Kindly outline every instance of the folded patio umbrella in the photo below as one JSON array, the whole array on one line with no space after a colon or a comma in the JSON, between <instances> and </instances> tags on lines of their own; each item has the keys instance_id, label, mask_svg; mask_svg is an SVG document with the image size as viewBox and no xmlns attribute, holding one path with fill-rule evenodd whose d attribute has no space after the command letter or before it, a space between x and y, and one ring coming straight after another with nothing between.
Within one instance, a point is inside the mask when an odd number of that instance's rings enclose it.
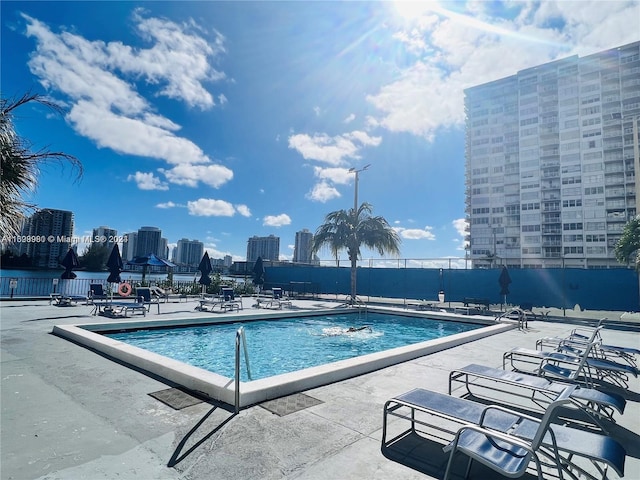
<instances>
[{"instance_id":1,"label":"folded patio umbrella","mask_svg":"<svg viewBox=\"0 0 640 480\"><path fill-rule=\"evenodd\" d=\"M121 281L120 273L123 267L123 263L119 249L118 245L115 244L108 259L106 266L108 267L110 274L106 282L113 283L120 283Z\"/></svg>"},{"instance_id":2,"label":"folded patio umbrella","mask_svg":"<svg viewBox=\"0 0 640 480\"><path fill-rule=\"evenodd\" d=\"M63 279L74 279L78 276L72 271L75 268L79 267L79 263L77 255L75 251L70 247L67 253L61 262L61 264L65 269L60 278Z\"/></svg>"},{"instance_id":3,"label":"folded patio umbrella","mask_svg":"<svg viewBox=\"0 0 640 480\"><path fill-rule=\"evenodd\" d=\"M512 282L507 268L503 265L501 273L499 277L498 282L501 288L500 294L504 299L504 303L506 306L506 297L509 293L509 286Z\"/></svg>"},{"instance_id":4,"label":"folded patio umbrella","mask_svg":"<svg viewBox=\"0 0 640 480\"><path fill-rule=\"evenodd\" d=\"M259 256L256 261L253 270L254 277L252 282L259 287L264 284L265 280L265 271L264 264L262 259L263 258Z\"/></svg>"},{"instance_id":5,"label":"folded patio umbrella","mask_svg":"<svg viewBox=\"0 0 640 480\"><path fill-rule=\"evenodd\" d=\"M206 286L210 285L212 281L209 275L212 270L210 259L208 253L206 250L197 269L201 272L201 276L198 282L203 286L202 290L204 294Z\"/></svg>"}]
</instances>

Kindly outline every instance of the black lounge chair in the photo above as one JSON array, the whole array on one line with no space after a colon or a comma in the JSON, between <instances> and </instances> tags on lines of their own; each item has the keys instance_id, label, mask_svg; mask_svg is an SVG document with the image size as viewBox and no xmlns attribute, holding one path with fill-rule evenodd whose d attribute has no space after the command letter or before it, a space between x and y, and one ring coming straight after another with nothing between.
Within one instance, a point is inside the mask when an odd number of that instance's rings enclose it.
<instances>
[{"instance_id":1,"label":"black lounge chair","mask_svg":"<svg viewBox=\"0 0 640 480\"><path fill-rule=\"evenodd\" d=\"M544 410L567 389L568 384L533 375L494 368L476 364L471 364L464 367L451 371L449 377L449 394L452 394L454 382L458 382L465 387L466 395L494 400L487 392L499 392L528 400L536 406ZM626 406L626 399L614 393L607 393L591 388L578 387L573 389L570 397L575 406L586 413L600 429L607 430L599 419L604 418L614 422L614 413L623 414Z\"/></svg>"},{"instance_id":2,"label":"black lounge chair","mask_svg":"<svg viewBox=\"0 0 640 480\"><path fill-rule=\"evenodd\" d=\"M239 310L243 309L242 298L236 299L234 289L231 287L223 287L221 290L221 294L223 301L221 305L221 309L225 311L229 310L233 311L234 309Z\"/></svg>"},{"instance_id":3,"label":"black lounge chair","mask_svg":"<svg viewBox=\"0 0 640 480\"><path fill-rule=\"evenodd\" d=\"M199 305L195 307L196 310L205 311L214 311L215 307L219 307L221 311L234 310L234 309L238 311L243 309L242 298L236 299L233 288L229 287L222 287L219 295L213 297L205 296L198 300ZM208 307L212 310L207 310Z\"/></svg>"},{"instance_id":4,"label":"black lounge chair","mask_svg":"<svg viewBox=\"0 0 640 480\"><path fill-rule=\"evenodd\" d=\"M108 295L104 291L103 284L91 283L89 291L87 297L87 303L92 303L96 300L104 300L108 299Z\"/></svg>"},{"instance_id":5,"label":"black lounge chair","mask_svg":"<svg viewBox=\"0 0 640 480\"><path fill-rule=\"evenodd\" d=\"M450 452L445 478L449 476L453 459L456 453L460 452L506 476L516 478L523 475L532 460L536 463L539 480L543 478L540 466L539 454L551 460L562 478L563 472L574 478L597 478L577 463L578 459L589 460L605 478L608 467L613 468L620 477L624 476L625 450L620 443L610 437L553 423L557 415L557 408L569 404L572 391L577 386L571 385L549 406L541 420L495 405L486 405L422 389L416 389L388 400L384 405L383 416L382 449L409 435L437 431L436 436L444 434L454 435L452 442L444 448ZM410 421L410 428L387 441L389 415Z\"/></svg>"},{"instance_id":6,"label":"black lounge chair","mask_svg":"<svg viewBox=\"0 0 640 480\"><path fill-rule=\"evenodd\" d=\"M264 298L259 297L256 304L258 308L263 307L267 308L274 307L281 309L284 305L291 307L292 303L290 299L286 297L280 287L273 287L272 290L272 296Z\"/></svg>"},{"instance_id":7,"label":"black lounge chair","mask_svg":"<svg viewBox=\"0 0 640 480\"><path fill-rule=\"evenodd\" d=\"M156 305L158 314L160 313L160 299L156 296L151 293L151 289L148 287L136 287L136 296L137 302L145 306L148 312L150 312L151 305Z\"/></svg>"}]
</instances>

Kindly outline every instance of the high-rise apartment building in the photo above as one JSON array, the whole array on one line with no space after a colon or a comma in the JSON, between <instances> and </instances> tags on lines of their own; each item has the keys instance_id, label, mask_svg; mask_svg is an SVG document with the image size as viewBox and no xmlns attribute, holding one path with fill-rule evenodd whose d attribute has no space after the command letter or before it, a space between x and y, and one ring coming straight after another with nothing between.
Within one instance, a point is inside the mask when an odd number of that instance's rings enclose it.
<instances>
[{"instance_id":1,"label":"high-rise apartment building","mask_svg":"<svg viewBox=\"0 0 640 480\"><path fill-rule=\"evenodd\" d=\"M25 254L32 258L32 266L43 268L59 268L61 261L73 243L74 214L70 211L51 209L41 209L25 220L21 236L39 240L19 243L19 254Z\"/></svg>"},{"instance_id":2,"label":"high-rise apartment building","mask_svg":"<svg viewBox=\"0 0 640 480\"><path fill-rule=\"evenodd\" d=\"M101 226L93 229L92 238L92 242L105 246L110 250L112 249L115 243L114 240L117 236L117 230L110 228L106 226Z\"/></svg>"},{"instance_id":3,"label":"high-rise apartment building","mask_svg":"<svg viewBox=\"0 0 640 480\"><path fill-rule=\"evenodd\" d=\"M202 242L195 240L189 240L185 238L178 240L176 249L175 250L174 263L181 265L198 266L204 254L204 246Z\"/></svg>"},{"instance_id":4,"label":"high-rise apartment building","mask_svg":"<svg viewBox=\"0 0 640 480\"><path fill-rule=\"evenodd\" d=\"M264 260L277 261L279 260L279 246L280 238L270 234L268 237L260 237L254 236L248 239L247 252L247 262L255 262L259 256Z\"/></svg>"},{"instance_id":5,"label":"high-rise apartment building","mask_svg":"<svg viewBox=\"0 0 640 480\"><path fill-rule=\"evenodd\" d=\"M152 254L165 258L167 258L163 251L161 232L160 228L147 226L139 229L137 233L137 238L135 252L135 256L138 257L146 256Z\"/></svg>"},{"instance_id":6,"label":"high-rise apartment building","mask_svg":"<svg viewBox=\"0 0 640 480\"><path fill-rule=\"evenodd\" d=\"M293 263L305 263L309 264L312 263L312 246L313 234L307 229L303 229L303 230L296 232L294 248Z\"/></svg>"},{"instance_id":7,"label":"high-rise apartment building","mask_svg":"<svg viewBox=\"0 0 640 480\"><path fill-rule=\"evenodd\" d=\"M122 244L122 251L121 256L125 261L129 261L133 259L136 255L137 236L138 236L137 232L130 232L123 236L125 240Z\"/></svg>"},{"instance_id":8,"label":"high-rise apartment building","mask_svg":"<svg viewBox=\"0 0 640 480\"><path fill-rule=\"evenodd\" d=\"M465 90L466 126L466 211L469 224L470 257L475 267L504 266L525 268L543 268L569 266L587 268L619 267L613 252L625 224L637 214L640 168L638 130L640 119L640 41L584 57L574 56L517 72L516 75Z\"/></svg>"}]
</instances>

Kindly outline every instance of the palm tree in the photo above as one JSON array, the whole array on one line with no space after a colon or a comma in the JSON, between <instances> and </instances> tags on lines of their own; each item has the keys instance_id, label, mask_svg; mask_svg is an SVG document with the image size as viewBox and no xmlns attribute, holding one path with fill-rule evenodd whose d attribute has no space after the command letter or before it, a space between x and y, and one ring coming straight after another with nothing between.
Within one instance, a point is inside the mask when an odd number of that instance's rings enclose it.
<instances>
[{"instance_id":1,"label":"palm tree","mask_svg":"<svg viewBox=\"0 0 640 480\"><path fill-rule=\"evenodd\" d=\"M621 237L615 246L615 256L619 263L628 263L632 258L634 253L636 253L635 264L636 268L640 273L640 216L638 216L630 221L625 225Z\"/></svg>"},{"instance_id":2,"label":"palm tree","mask_svg":"<svg viewBox=\"0 0 640 480\"><path fill-rule=\"evenodd\" d=\"M338 260L338 255L341 250L346 250L351 264L351 305L356 302L357 291L356 287L357 269L357 261L361 255L360 249L362 245L372 249L376 249L381 256L387 253L399 255L399 246L401 241L396 231L392 229L386 220L379 216L372 216L372 205L363 202L358 209L340 210L329 213L325 218L325 223L319 227L314 235L312 243L312 250L315 254L323 247L328 247L334 257Z\"/></svg>"},{"instance_id":3,"label":"palm tree","mask_svg":"<svg viewBox=\"0 0 640 480\"><path fill-rule=\"evenodd\" d=\"M31 102L35 102L46 106L57 112L61 111L58 105L37 94L27 93L17 99L9 99L1 98L0 103L0 173L2 180L0 184L0 235L4 238L10 238L20 233L21 223L29 211L35 210L36 206L26 201L24 197L35 191L41 166L52 161L59 163L69 161L77 172L76 181L82 176L83 169L80 161L73 156L62 152L52 152L46 148L34 151L30 142L16 133L14 122L14 115L17 108Z\"/></svg>"}]
</instances>

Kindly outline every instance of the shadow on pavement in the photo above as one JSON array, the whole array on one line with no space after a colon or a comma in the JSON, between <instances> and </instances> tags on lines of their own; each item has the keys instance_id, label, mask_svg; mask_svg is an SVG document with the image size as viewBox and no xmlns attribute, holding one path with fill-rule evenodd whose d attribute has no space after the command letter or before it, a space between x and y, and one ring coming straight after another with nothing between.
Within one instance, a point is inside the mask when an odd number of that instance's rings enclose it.
<instances>
[{"instance_id":1,"label":"shadow on pavement","mask_svg":"<svg viewBox=\"0 0 640 480\"><path fill-rule=\"evenodd\" d=\"M213 435L218 432L230 421L238 414L233 413L220 424L185 451L181 453L187 443L212 413L220 407L216 405L207 412L185 436L179 443L169 461L167 464L168 467L173 467L182 461Z\"/></svg>"}]
</instances>

